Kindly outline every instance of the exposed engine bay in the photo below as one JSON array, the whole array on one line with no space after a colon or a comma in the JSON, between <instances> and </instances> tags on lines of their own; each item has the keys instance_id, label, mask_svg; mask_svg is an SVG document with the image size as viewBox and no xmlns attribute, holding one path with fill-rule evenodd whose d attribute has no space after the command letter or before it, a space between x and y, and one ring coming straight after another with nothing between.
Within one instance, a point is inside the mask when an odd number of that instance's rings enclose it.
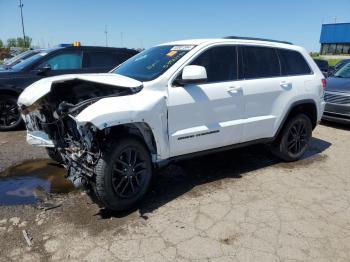
<instances>
[{"instance_id":1,"label":"exposed engine bay","mask_svg":"<svg viewBox=\"0 0 350 262\"><path fill-rule=\"evenodd\" d=\"M51 87L51 91L33 104L29 106L21 106L21 110L25 120L28 131L42 131L47 134L50 140L52 141L57 154L61 156L62 163L68 171L68 178L73 182L76 187L82 187L86 188L90 185L87 180L95 174L93 170L101 155L100 151L104 138L108 135L109 129L100 130L90 123L79 126L75 117L86 108L99 100L103 98L110 97L131 95L140 91L142 87L134 88L128 88L99 83L78 79L73 79L64 81L53 83Z\"/></svg>"}]
</instances>

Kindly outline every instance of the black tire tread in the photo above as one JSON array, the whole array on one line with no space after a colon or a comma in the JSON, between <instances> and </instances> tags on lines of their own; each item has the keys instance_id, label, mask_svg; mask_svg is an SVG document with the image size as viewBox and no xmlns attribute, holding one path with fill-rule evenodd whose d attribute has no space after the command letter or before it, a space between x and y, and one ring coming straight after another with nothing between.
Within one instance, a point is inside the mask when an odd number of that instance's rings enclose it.
<instances>
[{"instance_id":1,"label":"black tire tread","mask_svg":"<svg viewBox=\"0 0 350 262\"><path fill-rule=\"evenodd\" d=\"M60 164L62 164L64 162L61 155L60 154L57 150L58 149L52 148L46 148L46 151L49 157L53 160L59 163Z\"/></svg>"}]
</instances>

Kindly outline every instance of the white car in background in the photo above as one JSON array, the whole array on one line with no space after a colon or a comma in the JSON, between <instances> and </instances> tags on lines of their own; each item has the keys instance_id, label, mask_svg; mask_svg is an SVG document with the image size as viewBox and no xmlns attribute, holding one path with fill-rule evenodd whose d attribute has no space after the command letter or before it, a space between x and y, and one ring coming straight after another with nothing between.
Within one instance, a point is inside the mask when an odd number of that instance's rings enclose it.
<instances>
[{"instance_id":1,"label":"white car in background","mask_svg":"<svg viewBox=\"0 0 350 262\"><path fill-rule=\"evenodd\" d=\"M258 143L269 143L275 154L285 161L297 161L305 152L313 130L322 117L324 106L323 96L326 82L323 75L305 49L286 42L258 39L230 37L232 38L178 41L155 46L131 58L107 74L66 75L43 79L29 86L21 95L18 102L28 129L27 141L36 146L55 147L68 171L68 177L77 187L82 187L103 205L110 209L119 210L129 208L145 194L155 168L176 160L194 156L200 154Z\"/></svg>"}]
</instances>

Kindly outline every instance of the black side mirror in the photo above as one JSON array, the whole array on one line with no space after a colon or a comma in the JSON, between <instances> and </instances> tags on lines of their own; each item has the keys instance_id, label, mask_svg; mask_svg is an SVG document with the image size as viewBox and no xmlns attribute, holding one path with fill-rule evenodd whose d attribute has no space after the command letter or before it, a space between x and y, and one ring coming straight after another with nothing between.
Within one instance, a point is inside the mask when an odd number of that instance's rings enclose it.
<instances>
[{"instance_id":1,"label":"black side mirror","mask_svg":"<svg viewBox=\"0 0 350 262\"><path fill-rule=\"evenodd\" d=\"M45 75L47 72L51 71L51 66L48 64L46 64L36 69L38 75Z\"/></svg>"}]
</instances>

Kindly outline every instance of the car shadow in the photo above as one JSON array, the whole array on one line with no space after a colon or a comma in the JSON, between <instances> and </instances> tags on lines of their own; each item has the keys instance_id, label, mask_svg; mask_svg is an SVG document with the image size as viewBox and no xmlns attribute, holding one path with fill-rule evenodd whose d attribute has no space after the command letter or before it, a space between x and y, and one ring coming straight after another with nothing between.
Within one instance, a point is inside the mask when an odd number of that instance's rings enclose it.
<instances>
[{"instance_id":1,"label":"car shadow","mask_svg":"<svg viewBox=\"0 0 350 262\"><path fill-rule=\"evenodd\" d=\"M119 218L124 217L136 211L138 211L142 218L147 219L147 213L150 213L171 201L193 190L196 186L226 179L240 179L249 172L277 164L282 161L270 153L268 146L264 145L255 145L247 147L185 160L172 164L158 173L154 178L149 190L142 202L138 204L135 208L127 211L119 212L112 211L105 209L101 209L97 215L103 219L107 219L113 217ZM311 161L318 155L331 146L331 143L317 138L312 138L308 149L301 160L295 163L299 163L303 160ZM287 163L289 165L294 163Z\"/></svg>"},{"instance_id":2,"label":"car shadow","mask_svg":"<svg viewBox=\"0 0 350 262\"><path fill-rule=\"evenodd\" d=\"M322 120L321 124L328 127L335 128L343 130L350 131L350 124L343 124L335 122L328 121L324 120Z\"/></svg>"}]
</instances>

